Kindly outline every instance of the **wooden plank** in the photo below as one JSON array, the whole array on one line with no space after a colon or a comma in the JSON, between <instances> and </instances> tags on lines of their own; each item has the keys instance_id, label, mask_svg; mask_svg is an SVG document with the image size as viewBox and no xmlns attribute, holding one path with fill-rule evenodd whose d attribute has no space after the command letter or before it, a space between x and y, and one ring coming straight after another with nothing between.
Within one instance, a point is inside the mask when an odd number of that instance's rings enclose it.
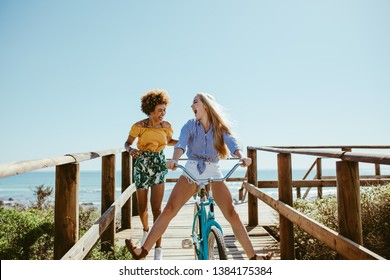
<instances>
[{"instance_id":1,"label":"wooden plank","mask_svg":"<svg viewBox=\"0 0 390 280\"><path fill-rule=\"evenodd\" d=\"M191 234L193 211L194 204L189 202L181 209L176 217L172 220L162 238L163 256L163 260L195 260L194 248L183 248L182 245L183 240L187 239L191 240ZM247 228L251 241L257 253L265 253L271 250L275 252L275 258L278 259L279 253L278 243L262 226L256 226ZM215 207L216 220L221 224L224 233L224 237L227 247L228 259L235 260L243 260L247 258L241 246L234 236L229 223L224 218L218 207ZM115 235L118 240L117 245L124 246L124 240L131 237L139 245L142 237L142 226L138 216L133 218L133 228L120 231ZM274 210L260 201L259 204L259 210L261 221L268 220L267 224L276 224L277 220ZM247 223L248 218L247 211L247 203L240 203L235 206L243 222ZM154 254L153 248L146 259L152 261Z\"/></svg>"},{"instance_id":2,"label":"wooden plank","mask_svg":"<svg viewBox=\"0 0 390 280\"><path fill-rule=\"evenodd\" d=\"M317 187L321 186L328 187L336 187L337 183L336 179L324 179L316 180L318 179L315 179L311 180L293 180L292 182L292 186L295 187ZM365 176L360 176L360 185L363 186L370 186L381 185L390 183L390 178L389 180L387 175L387 177L382 179L370 178L365 179L364 180ZM277 188L278 186L278 181L274 180L275 181L267 180L260 180L257 184L259 188ZM335 178L335 176L331 177Z\"/></svg>"}]
</instances>

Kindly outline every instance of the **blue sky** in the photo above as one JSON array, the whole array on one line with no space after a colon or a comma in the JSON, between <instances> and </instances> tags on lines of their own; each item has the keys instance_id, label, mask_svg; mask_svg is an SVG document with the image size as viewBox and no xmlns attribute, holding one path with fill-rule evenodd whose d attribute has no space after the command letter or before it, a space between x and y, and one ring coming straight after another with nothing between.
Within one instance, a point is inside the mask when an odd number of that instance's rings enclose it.
<instances>
[{"instance_id":1,"label":"blue sky","mask_svg":"<svg viewBox=\"0 0 390 280\"><path fill-rule=\"evenodd\" d=\"M132 123L145 117L140 111L140 96L150 89L159 88L167 90L172 99L166 117L174 127L176 138L184 122L193 116L190 106L194 95L200 91L211 93L224 106L235 124L234 129L244 146L280 145L389 145L390 133L388 124L390 99L390 1L226 1L86 1L0 0L0 163L56 156L72 153L103 150L122 146ZM100 161L82 164L83 169L99 169ZM262 163L266 167L276 167L271 159ZM296 162L297 166L303 161L299 158Z\"/></svg>"}]
</instances>

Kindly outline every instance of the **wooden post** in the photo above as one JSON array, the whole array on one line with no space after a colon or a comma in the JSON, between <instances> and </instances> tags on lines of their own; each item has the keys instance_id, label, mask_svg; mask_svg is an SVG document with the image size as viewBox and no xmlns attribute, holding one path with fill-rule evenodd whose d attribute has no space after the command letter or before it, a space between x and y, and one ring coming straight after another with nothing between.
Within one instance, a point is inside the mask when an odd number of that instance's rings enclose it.
<instances>
[{"instance_id":1,"label":"wooden post","mask_svg":"<svg viewBox=\"0 0 390 280\"><path fill-rule=\"evenodd\" d=\"M292 176L291 158L291 154L284 154L280 153L277 157L278 161L278 186L279 200L285 203L290 206L293 206ZM282 260L295 260L294 241L294 230L293 223L286 218L280 214L280 251Z\"/></svg>"},{"instance_id":2,"label":"wooden post","mask_svg":"<svg viewBox=\"0 0 390 280\"><path fill-rule=\"evenodd\" d=\"M122 153L122 173L121 171L122 176L121 185L122 183L121 189L123 193L131 183L132 178L131 177L130 169L131 165L130 157L129 152L125 151L123 152ZM131 204L132 200L130 198L123 206L121 210L121 228L124 229L130 229L131 227Z\"/></svg>"},{"instance_id":3,"label":"wooden post","mask_svg":"<svg viewBox=\"0 0 390 280\"><path fill-rule=\"evenodd\" d=\"M238 200L241 201L243 200L243 195L244 189L241 187L238 192Z\"/></svg>"},{"instance_id":4,"label":"wooden post","mask_svg":"<svg viewBox=\"0 0 390 280\"><path fill-rule=\"evenodd\" d=\"M244 182L243 182L238 192L238 200L244 202L244 201L246 197L247 192L245 188L244 187ZM247 181L248 179L248 169L245 174L244 181Z\"/></svg>"},{"instance_id":5,"label":"wooden post","mask_svg":"<svg viewBox=\"0 0 390 280\"><path fill-rule=\"evenodd\" d=\"M249 193L248 196L248 225L251 226L257 226L258 224L258 200L256 197ZM257 151L253 149L247 149L247 153L248 157L252 159L252 163L248 168L247 173L248 171L248 183L255 185L256 187L258 186L257 173Z\"/></svg>"},{"instance_id":6,"label":"wooden post","mask_svg":"<svg viewBox=\"0 0 390 280\"><path fill-rule=\"evenodd\" d=\"M380 176L381 174L380 164L375 164L375 174L376 176Z\"/></svg>"},{"instance_id":7,"label":"wooden post","mask_svg":"<svg viewBox=\"0 0 390 280\"><path fill-rule=\"evenodd\" d=\"M299 198L300 200L301 196L301 187L297 186L299 187L296 187L296 192L297 198Z\"/></svg>"},{"instance_id":8,"label":"wooden post","mask_svg":"<svg viewBox=\"0 0 390 280\"><path fill-rule=\"evenodd\" d=\"M101 214L103 214L111 205L115 200L115 154L104 156L102 158L102 193ZM115 216L113 220L109 225L106 230L102 233L101 238L101 250L106 252L112 250L112 246L114 245L115 235Z\"/></svg>"},{"instance_id":9,"label":"wooden post","mask_svg":"<svg viewBox=\"0 0 390 280\"><path fill-rule=\"evenodd\" d=\"M321 179L322 177L322 160L321 158L317 158L316 161L316 179ZM317 191L317 197L321 199L323 196L323 191L322 186L318 186Z\"/></svg>"},{"instance_id":10,"label":"wooden post","mask_svg":"<svg viewBox=\"0 0 390 280\"><path fill-rule=\"evenodd\" d=\"M79 164L70 163L70 164L60 165L56 166L55 193L55 224L54 247L54 259L57 260L61 259L78 240L79 236Z\"/></svg>"},{"instance_id":11,"label":"wooden post","mask_svg":"<svg viewBox=\"0 0 390 280\"><path fill-rule=\"evenodd\" d=\"M138 201L136 193L135 192L132 196L132 216L137 216L139 215L138 206ZM131 175L133 179L134 177L134 169L136 158L135 160L132 156L131 158L132 163L131 166Z\"/></svg>"},{"instance_id":12,"label":"wooden post","mask_svg":"<svg viewBox=\"0 0 390 280\"><path fill-rule=\"evenodd\" d=\"M362 228L361 214L360 191L359 171L358 162L340 161L336 163L337 189L338 221L339 223L339 233L345 237L346 237L358 244L363 245Z\"/></svg>"}]
</instances>

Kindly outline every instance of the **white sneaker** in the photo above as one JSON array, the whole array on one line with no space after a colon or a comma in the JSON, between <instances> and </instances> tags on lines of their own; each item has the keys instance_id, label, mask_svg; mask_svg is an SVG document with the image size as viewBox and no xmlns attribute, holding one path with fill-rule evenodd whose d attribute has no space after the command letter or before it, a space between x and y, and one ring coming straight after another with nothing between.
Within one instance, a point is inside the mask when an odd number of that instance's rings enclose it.
<instances>
[{"instance_id":1,"label":"white sneaker","mask_svg":"<svg viewBox=\"0 0 390 280\"><path fill-rule=\"evenodd\" d=\"M158 248L155 248L154 256L154 260L162 260L162 254L163 256L162 252L162 248L160 247L156 247Z\"/></svg>"},{"instance_id":2,"label":"white sneaker","mask_svg":"<svg viewBox=\"0 0 390 280\"><path fill-rule=\"evenodd\" d=\"M143 235L141 241L141 246L143 246L146 239L149 233L149 231L144 231L143 229Z\"/></svg>"}]
</instances>

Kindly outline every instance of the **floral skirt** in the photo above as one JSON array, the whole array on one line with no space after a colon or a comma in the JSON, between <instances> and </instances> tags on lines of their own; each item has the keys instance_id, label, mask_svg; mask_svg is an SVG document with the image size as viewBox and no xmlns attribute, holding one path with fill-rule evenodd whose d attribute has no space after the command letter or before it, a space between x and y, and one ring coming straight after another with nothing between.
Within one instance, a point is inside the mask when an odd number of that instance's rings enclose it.
<instances>
[{"instance_id":1,"label":"floral skirt","mask_svg":"<svg viewBox=\"0 0 390 280\"><path fill-rule=\"evenodd\" d=\"M145 190L155 185L160 184L165 182L165 177L169 170L166 167L166 159L163 151L157 152L152 152L148 150L144 152L136 159L134 169L134 173L136 189Z\"/></svg>"}]
</instances>

